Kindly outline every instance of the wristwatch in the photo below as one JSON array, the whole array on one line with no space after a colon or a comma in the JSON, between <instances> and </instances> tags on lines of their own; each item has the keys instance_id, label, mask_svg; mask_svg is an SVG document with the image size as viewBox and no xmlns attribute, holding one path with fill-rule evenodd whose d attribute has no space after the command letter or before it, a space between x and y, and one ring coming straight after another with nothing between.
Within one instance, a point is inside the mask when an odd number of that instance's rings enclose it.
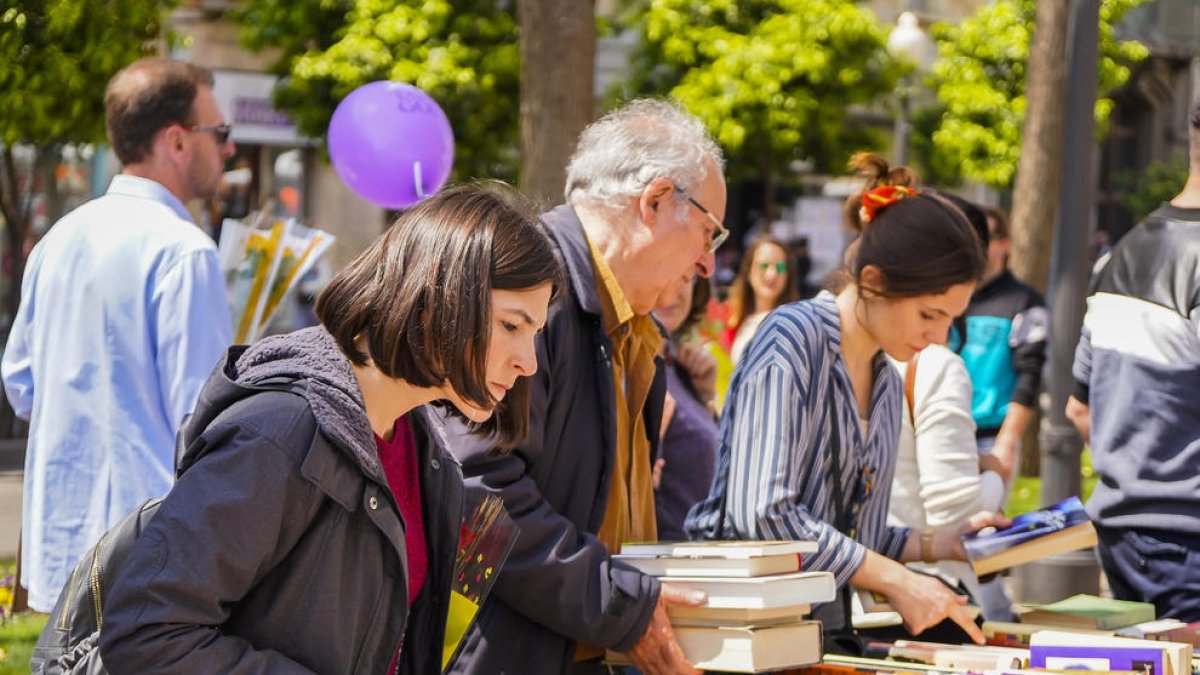
<instances>
[{"instance_id":1,"label":"wristwatch","mask_svg":"<svg viewBox=\"0 0 1200 675\"><path fill-rule=\"evenodd\" d=\"M934 529L930 527L926 527L920 531L920 551L922 561L926 563L934 563L938 560L934 557L933 547Z\"/></svg>"}]
</instances>

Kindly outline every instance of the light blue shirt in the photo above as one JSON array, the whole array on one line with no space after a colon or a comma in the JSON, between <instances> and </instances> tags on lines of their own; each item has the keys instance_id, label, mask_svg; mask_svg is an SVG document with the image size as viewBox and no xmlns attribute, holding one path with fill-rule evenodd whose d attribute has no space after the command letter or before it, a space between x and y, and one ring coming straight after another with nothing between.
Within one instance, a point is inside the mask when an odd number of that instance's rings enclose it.
<instances>
[{"instance_id":1,"label":"light blue shirt","mask_svg":"<svg viewBox=\"0 0 1200 675\"><path fill-rule=\"evenodd\" d=\"M33 250L24 273L21 301L0 366L8 399L17 415L31 421L24 476L22 582L29 590L29 605L37 611L50 612L76 561L116 522L148 498L166 494L174 481L174 436L184 416L191 411L201 386L233 338L225 288L214 242L196 226L184 205L159 182L118 174L105 196L87 203L60 220Z\"/></svg>"}]
</instances>

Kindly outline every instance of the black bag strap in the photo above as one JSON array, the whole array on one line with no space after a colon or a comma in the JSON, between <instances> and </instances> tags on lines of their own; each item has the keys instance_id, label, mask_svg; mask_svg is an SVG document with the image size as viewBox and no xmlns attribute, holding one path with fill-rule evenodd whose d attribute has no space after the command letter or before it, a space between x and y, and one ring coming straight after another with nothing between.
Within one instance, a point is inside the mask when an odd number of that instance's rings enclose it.
<instances>
[{"instance_id":1,"label":"black bag strap","mask_svg":"<svg viewBox=\"0 0 1200 675\"><path fill-rule=\"evenodd\" d=\"M851 533L851 527L850 518L841 483L841 456L842 452L840 428L836 405L831 403L829 413L830 445L831 459L833 467L831 480L834 503L834 527L844 535L849 537ZM850 588L848 583L840 589L839 597L841 602L846 630L852 630L852 618Z\"/></svg>"}]
</instances>

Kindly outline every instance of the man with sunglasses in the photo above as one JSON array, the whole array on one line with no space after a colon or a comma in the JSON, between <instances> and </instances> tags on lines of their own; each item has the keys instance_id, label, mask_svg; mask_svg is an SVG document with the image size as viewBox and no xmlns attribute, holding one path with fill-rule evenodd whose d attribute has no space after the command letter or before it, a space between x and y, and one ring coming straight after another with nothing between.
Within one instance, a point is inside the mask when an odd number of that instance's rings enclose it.
<instances>
[{"instance_id":1,"label":"man with sunglasses","mask_svg":"<svg viewBox=\"0 0 1200 675\"><path fill-rule=\"evenodd\" d=\"M51 610L75 563L109 528L146 499L167 493L174 479L174 436L185 415L192 409L202 383L233 337L215 243L198 228L184 203L217 195L225 159L234 153L228 128L213 96L211 72L182 62L152 58L133 63L112 78L104 96L108 141L123 166L105 194L62 218L32 251L24 275L21 301L3 356L2 371L7 397L17 415L31 422L25 464L21 578L31 608L45 613Z\"/></svg>"},{"instance_id":2,"label":"man with sunglasses","mask_svg":"<svg viewBox=\"0 0 1200 675\"><path fill-rule=\"evenodd\" d=\"M699 601L611 559L623 542L657 539L652 474L664 404L665 382L660 351L664 337L650 310L672 300L696 275L711 276L715 251L729 234L721 221L727 200L720 149L696 118L668 102L641 100L611 112L584 131L567 169L566 204L543 215L564 260L570 279L566 291L553 308L539 343L529 437L506 455L460 434L451 447L462 463L468 491L499 493L521 533L450 673L608 674L603 650L623 652L647 675L695 673L677 645L666 615L666 605Z\"/></svg>"}]
</instances>

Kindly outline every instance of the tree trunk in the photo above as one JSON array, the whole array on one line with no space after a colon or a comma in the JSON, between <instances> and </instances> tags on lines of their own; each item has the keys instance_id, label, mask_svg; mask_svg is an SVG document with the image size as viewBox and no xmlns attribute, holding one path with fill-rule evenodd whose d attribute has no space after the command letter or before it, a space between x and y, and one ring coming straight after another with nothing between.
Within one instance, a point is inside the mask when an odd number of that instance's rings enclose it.
<instances>
[{"instance_id":1,"label":"tree trunk","mask_svg":"<svg viewBox=\"0 0 1200 675\"><path fill-rule=\"evenodd\" d=\"M518 0L522 65L521 92L521 118L522 148L521 190L542 207L562 202L566 167L580 133L592 118L594 111L593 89L596 40L595 10L593 0Z\"/></svg>"},{"instance_id":2,"label":"tree trunk","mask_svg":"<svg viewBox=\"0 0 1200 675\"><path fill-rule=\"evenodd\" d=\"M1048 279L1053 227L1063 162L1063 131L1065 102L1062 96L1066 83L1066 46L1068 35L1068 0L1045 0L1038 3L1027 68L1027 106L1022 146L1013 192L1011 269L1015 275L1044 293Z\"/></svg>"},{"instance_id":3,"label":"tree trunk","mask_svg":"<svg viewBox=\"0 0 1200 675\"><path fill-rule=\"evenodd\" d=\"M1013 192L1011 237L1013 244L1009 264L1015 276L1045 293L1048 280L1053 228L1058 201L1063 163L1063 136L1065 103L1062 94L1066 86L1066 46L1068 38L1068 0L1044 0L1038 3L1027 68L1027 105L1022 147ZM1039 475L1041 454L1037 435L1039 413L1024 435L1019 466L1021 475Z\"/></svg>"}]
</instances>

